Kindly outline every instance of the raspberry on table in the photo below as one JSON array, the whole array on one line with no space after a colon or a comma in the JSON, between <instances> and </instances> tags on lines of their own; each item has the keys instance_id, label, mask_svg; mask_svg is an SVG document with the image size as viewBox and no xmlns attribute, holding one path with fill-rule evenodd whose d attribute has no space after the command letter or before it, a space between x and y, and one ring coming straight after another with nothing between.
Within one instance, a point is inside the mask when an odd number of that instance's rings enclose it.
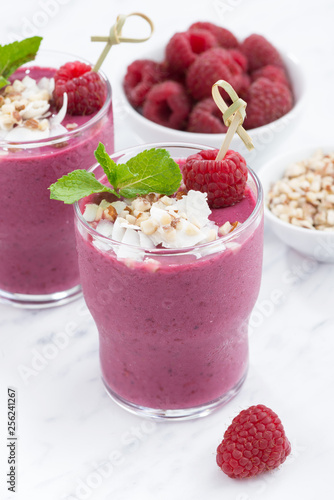
<instances>
[{"instance_id":1,"label":"raspberry on table","mask_svg":"<svg viewBox=\"0 0 334 500\"><path fill-rule=\"evenodd\" d=\"M194 22L189 28L189 30L201 29L206 30L212 33L216 38L218 42L219 46L229 49L232 48L237 48L239 45L237 38L228 30L220 26L218 26L210 22Z\"/></svg>"},{"instance_id":2,"label":"raspberry on table","mask_svg":"<svg viewBox=\"0 0 334 500\"><path fill-rule=\"evenodd\" d=\"M270 408L260 404L242 411L233 420L231 424L226 431L223 439L217 450L216 460L218 465L226 475L232 478L245 478L255 476L263 472L274 469L283 463L291 451L291 445L285 434L283 426L278 416Z\"/></svg>"},{"instance_id":3,"label":"raspberry on table","mask_svg":"<svg viewBox=\"0 0 334 500\"><path fill-rule=\"evenodd\" d=\"M141 60L136 60L128 66L126 75L125 75L123 83L125 93L132 106L136 107L140 107L143 103L148 92L154 84L162 80L163 75L160 63L146 59Z\"/></svg>"},{"instance_id":4,"label":"raspberry on table","mask_svg":"<svg viewBox=\"0 0 334 500\"><path fill-rule=\"evenodd\" d=\"M216 81L222 79L227 81L234 87L234 76L241 74L241 68L234 60L228 50L219 47L217 48L213 48L198 56L188 70L186 78L186 85L188 90L194 99L199 100L211 96L212 86Z\"/></svg>"},{"instance_id":5,"label":"raspberry on table","mask_svg":"<svg viewBox=\"0 0 334 500\"><path fill-rule=\"evenodd\" d=\"M98 73L91 70L91 66L81 62L76 61L67 63L58 69L54 77L55 83L55 88L53 94L53 98L57 109L61 109L63 102L63 95L66 91L68 98L67 113L73 115L89 115L101 109L106 99L106 85Z\"/></svg>"},{"instance_id":6,"label":"raspberry on table","mask_svg":"<svg viewBox=\"0 0 334 500\"><path fill-rule=\"evenodd\" d=\"M274 81L279 82L285 85L289 88L291 87L286 73L285 69L282 67L271 65L267 65L255 71L251 75L252 82L262 77Z\"/></svg>"},{"instance_id":7,"label":"raspberry on table","mask_svg":"<svg viewBox=\"0 0 334 500\"><path fill-rule=\"evenodd\" d=\"M268 65L285 66L280 55L276 48L264 37L261 35L256 34L252 34L243 41L240 47L241 52L245 55L248 61L249 69L250 72L254 71L262 67Z\"/></svg>"},{"instance_id":8,"label":"raspberry on table","mask_svg":"<svg viewBox=\"0 0 334 500\"><path fill-rule=\"evenodd\" d=\"M289 88L285 85L279 82L272 81L266 78L261 77L254 81L249 88L246 114L246 118L244 122L244 126L247 130L265 125L283 116L291 110L293 106L293 97Z\"/></svg>"},{"instance_id":9,"label":"raspberry on table","mask_svg":"<svg viewBox=\"0 0 334 500\"><path fill-rule=\"evenodd\" d=\"M189 116L187 131L191 132L200 133L227 133L227 127L224 123L222 119L222 113L217 106L213 99L208 97L198 102L193 108Z\"/></svg>"},{"instance_id":10,"label":"raspberry on table","mask_svg":"<svg viewBox=\"0 0 334 500\"><path fill-rule=\"evenodd\" d=\"M184 88L180 83L171 80L167 80L153 86L147 95L143 107L143 113L144 117L157 123L164 126L177 129L184 129L191 107L191 102Z\"/></svg>"},{"instance_id":11,"label":"raspberry on table","mask_svg":"<svg viewBox=\"0 0 334 500\"><path fill-rule=\"evenodd\" d=\"M185 73L188 68L196 59L198 55L218 45L218 42L213 34L205 30L198 29L191 31L178 33L174 34L166 46L165 57L168 64L171 70L176 73Z\"/></svg>"},{"instance_id":12,"label":"raspberry on table","mask_svg":"<svg viewBox=\"0 0 334 500\"><path fill-rule=\"evenodd\" d=\"M211 208L219 208L229 206L241 201L244 195L248 173L245 159L238 153L231 150L228 150L223 160L215 161L219 150L204 150L188 157L182 169L183 180L187 190L195 190L207 193L208 203Z\"/></svg>"}]
</instances>

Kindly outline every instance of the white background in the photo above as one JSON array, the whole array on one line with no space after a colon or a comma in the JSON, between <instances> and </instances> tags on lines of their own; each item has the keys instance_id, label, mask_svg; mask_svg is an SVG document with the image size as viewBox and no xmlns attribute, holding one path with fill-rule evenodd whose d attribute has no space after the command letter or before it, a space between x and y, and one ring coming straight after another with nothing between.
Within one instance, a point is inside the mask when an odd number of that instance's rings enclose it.
<instances>
[{"instance_id":1,"label":"white background","mask_svg":"<svg viewBox=\"0 0 334 500\"><path fill-rule=\"evenodd\" d=\"M82 299L59 309L31 312L0 305L0 498L26 500L168 500L262 500L331 498L333 489L331 477L334 463L332 430L334 371L333 300L334 266L310 261L282 244L266 226L263 277L259 299L254 311L250 333L250 370L246 382L238 396L225 407L205 419L181 423L153 423L130 414L117 407L105 394L99 375L97 331ZM198 20L210 20L230 29L241 39L253 32L264 34L283 52L291 52L300 60L307 82L307 92L303 113L283 144L268 144L268 156L311 143L319 146L333 143L334 31L332 26L334 3L329 0L308 1L276 0L186 0L180 1L134 0L17 0L12 4L1 0L2 13L1 44L35 34L43 35L43 48L69 52L95 61L104 45L90 42L90 35L106 35L118 14L139 11L149 14L157 28L152 39L144 44L113 47L103 68L116 88L127 63L166 42L169 36ZM277 411L292 443L292 454L279 470L252 480L235 482L224 475L215 464L215 450L232 418L242 409L261 402ZM5 443L6 421L6 389L10 384L18 390L18 478L16 495L7 492L5 485L7 468ZM117 149L132 145L140 139L129 131L126 112L115 90L114 99ZM34 368L35 374L24 380L20 374L21 366ZM263 161L259 155L252 165L258 169ZM133 28L147 32L145 24ZM56 346L61 338L64 343L61 348Z\"/></svg>"}]
</instances>

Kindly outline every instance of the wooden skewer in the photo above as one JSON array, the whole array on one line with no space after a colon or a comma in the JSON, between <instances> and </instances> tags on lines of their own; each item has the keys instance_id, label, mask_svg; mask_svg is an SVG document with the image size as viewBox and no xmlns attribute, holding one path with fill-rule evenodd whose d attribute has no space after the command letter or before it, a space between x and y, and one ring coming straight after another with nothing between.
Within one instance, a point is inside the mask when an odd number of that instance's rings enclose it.
<instances>
[{"instance_id":1,"label":"wooden skewer","mask_svg":"<svg viewBox=\"0 0 334 500\"><path fill-rule=\"evenodd\" d=\"M248 149L253 150L254 146L251 138L242 126L242 124L246 116L245 110L247 103L239 97L231 85L224 80L218 80L212 87L212 93L214 101L223 114L223 119L225 124L228 128L225 138L216 158L218 161L223 159L229 147L235 133L237 133L243 141ZM220 93L219 87L223 88L230 96L233 102L231 106L227 105Z\"/></svg>"},{"instance_id":2,"label":"wooden skewer","mask_svg":"<svg viewBox=\"0 0 334 500\"><path fill-rule=\"evenodd\" d=\"M92 36L90 41L106 42L106 45L99 58L92 70L93 71L97 72L100 68L103 62L110 50L113 45L119 44L123 42L128 43L140 43L148 40L152 36L154 29L153 23L149 17L144 14L135 12L127 15L122 14L117 17L116 22L111 28L108 36ZM122 36L122 29L127 18L133 16L137 16L142 18L147 21L151 29L150 33L147 37L139 39L140 38L130 38Z\"/></svg>"}]
</instances>

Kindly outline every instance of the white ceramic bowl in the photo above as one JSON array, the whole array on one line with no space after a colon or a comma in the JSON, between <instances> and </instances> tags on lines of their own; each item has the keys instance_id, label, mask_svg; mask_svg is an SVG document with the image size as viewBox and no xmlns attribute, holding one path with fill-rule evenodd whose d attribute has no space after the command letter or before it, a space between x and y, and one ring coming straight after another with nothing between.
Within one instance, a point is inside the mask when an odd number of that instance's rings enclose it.
<instances>
[{"instance_id":1,"label":"white ceramic bowl","mask_svg":"<svg viewBox=\"0 0 334 500\"><path fill-rule=\"evenodd\" d=\"M301 110L305 91L305 85L304 76L299 63L293 55L289 54L281 54L287 69L292 84L295 102L291 111L279 119L267 125L249 130L249 134L254 142L255 149L249 153L239 136L235 135L231 144L231 148L236 150L242 154L255 170L261 154L269 148L272 150L273 145L281 142L291 132L290 127ZM180 131L157 124L149 120L144 117L132 107L128 101L123 89L123 80L126 70L125 68L121 78L116 84L115 93L120 100L121 109L126 111L127 115L127 121L135 134L141 142L155 142L168 141L189 142L207 145L216 148L220 148L226 134L214 134L196 133ZM163 56L162 52L157 51L145 54L145 58L154 60L159 62L163 60Z\"/></svg>"},{"instance_id":2,"label":"white ceramic bowl","mask_svg":"<svg viewBox=\"0 0 334 500\"><path fill-rule=\"evenodd\" d=\"M283 221L273 214L269 209L267 205L267 198L270 187L273 183L283 177L284 172L289 165L295 162L311 157L316 151L320 149L325 153L332 153L334 150L334 146L322 147L310 146L306 148L285 153L284 155L278 156L264 165L258 173L260 179L263 187L264 195L265 211L264 209L266 223L270 226L276 235L285 243L307 257L324 262L334 263L334 232L327 232L318 230L314 230L298 227Z\"/></svg>"}]
</instances>

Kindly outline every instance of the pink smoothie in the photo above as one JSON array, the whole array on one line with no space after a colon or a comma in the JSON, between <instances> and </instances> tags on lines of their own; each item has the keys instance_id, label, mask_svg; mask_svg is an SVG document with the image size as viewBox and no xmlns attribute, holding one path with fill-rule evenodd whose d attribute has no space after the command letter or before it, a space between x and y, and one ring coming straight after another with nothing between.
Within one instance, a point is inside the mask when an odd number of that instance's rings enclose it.
<instances>
[{"instance_id":1,"label":"pink smoothie","mask_svg":"<svg viewBox=\"0 0 334 500\"><path fill-rule=\"evenodd\" d=\"M184 409L209 404L238 386L246 375L248 362L247 324L259 292L262 264L263 230L262 208L256 221L237 241L240 246L197 259L193 256L173 258L173 265L162 260L158 269L151 269L142 262L129 264L116 259L113 254L98 250L92 244L92 238L77 230L79 262L84 297L97 325L100 336L100 357L104 382L111 393L133 404L156 409ZM252 190L247 189L245 198L233 207L213 211L211 218L220 225L227 221L243 222L251 215L256 203Z\"/></svg>"},{"instance_id":2,"label":"pink smoothie","mask_svg":"<svg viewBox=\"0 0 334 500\"><path fill-rule=\"evenodd\" d=\"M76 169L86 169L95 163L94 153L99 141L104 143L109 153L113 151L114 141L112 108L111 101L106 110L101 113L101 117L90 116L66 116L62 124L76 123L80 126L68 134L57 145L43 145L44 141L40 141L40 146L32 148L20 148L20 144L8 150L5 143L0 143L0 198L0 289L6 292L24 294L49 294L67 290L79 284L79 275L73 225L73 207L51 199L48 187L60 177ZM52 77L56 70L49 68L32 67L29 74L38 81L43 76ZM21 71L16 72L15 77L21 79L25 74ZM81 127L86 124L86 129Z\"/></svg>"}]
</instances>

